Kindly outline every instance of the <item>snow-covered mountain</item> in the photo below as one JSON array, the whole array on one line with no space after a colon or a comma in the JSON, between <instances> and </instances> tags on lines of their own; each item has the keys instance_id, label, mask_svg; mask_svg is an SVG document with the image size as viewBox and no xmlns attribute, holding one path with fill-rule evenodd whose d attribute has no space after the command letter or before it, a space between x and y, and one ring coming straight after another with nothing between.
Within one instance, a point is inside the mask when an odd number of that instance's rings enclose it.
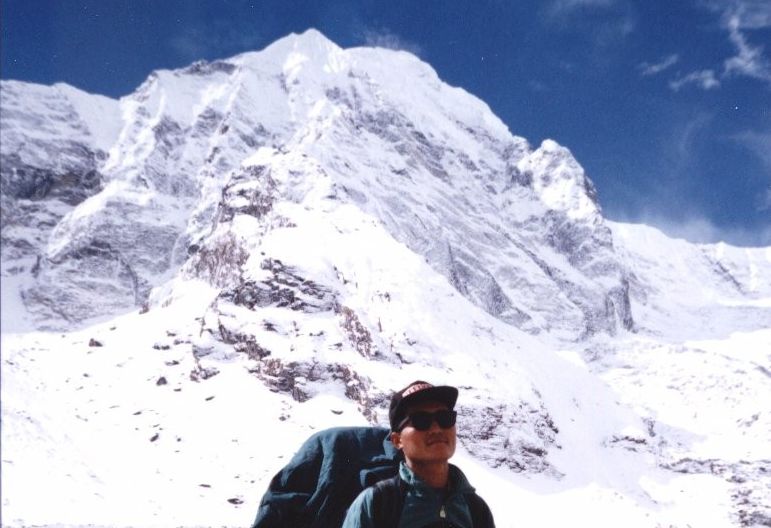
<instances>
[{"instance_id":1,"label":"snow-covered mountain","mask_svg":"<svg viewBox=\"0 0 771 528\"><path fill-rule=\"evenodd\" d=\"M537 148L511 133L480 99L443 83L429 66L408 53L372 48L341 49L316 31L285 37L264 50L176 71L155 71L134 93L117 101L60 85L48 87L3 80L1 124L3 361L3 526L65 523L146 526L247 525L268 480L313 427L382 421L388 393L421 377L461 386L461 458L491 503L500 526L583 520L597 526L771 526L769 455L771 419L762 402L771 398L771 249L689 244L646 227L604 220L592 183L569 150L548 139ZM41 495L58 497L44 512L34 505Z\"/></svg>"}]
</instances>

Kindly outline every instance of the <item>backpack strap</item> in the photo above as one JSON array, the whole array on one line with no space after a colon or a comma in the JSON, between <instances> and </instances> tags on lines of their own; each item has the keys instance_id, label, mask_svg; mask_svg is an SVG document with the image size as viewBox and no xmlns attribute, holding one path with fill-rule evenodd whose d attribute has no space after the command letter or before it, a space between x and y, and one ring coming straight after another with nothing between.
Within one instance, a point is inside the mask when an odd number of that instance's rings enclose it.
<instances>
[{"instance_id":1,"label":"backpack strap","mask_svg":"<svg viewBox=\"0 0 771 528\"><path fill-rule=\"evenodd\" d=\"M406 494L406 487L398 474L391 478L379 481L373 486L373 520L375 528L394 528L398 526L401 516Z\"/></svg>"},{"instance_id":2,"label":"backpack strap","mask_svg":"<svg viewBox=\"0 0 771 528\"><path fill-rule=\"evenodd\" d=\"M465 495L467 504L471 514L473 528L494 528L495 526L491 511L486 503L479 495L474 492L470 492Z\"/></svg>"},{"instance_id":3,"label":"backpack strap","mask_svg":"<svg viewBox=\"0 0 771 528\"><path fill-rule=\"evenodd\" d=\"M382 480L373 485L373 520L375 528L394 528L398 527L401 517L407 490L405 485L400 476L396 476L388 479ZM494 520L490 509L483 499L473 491L464 495L471 515L472 524L473 528L495 528Z\"/></svg>"}]
</instances>

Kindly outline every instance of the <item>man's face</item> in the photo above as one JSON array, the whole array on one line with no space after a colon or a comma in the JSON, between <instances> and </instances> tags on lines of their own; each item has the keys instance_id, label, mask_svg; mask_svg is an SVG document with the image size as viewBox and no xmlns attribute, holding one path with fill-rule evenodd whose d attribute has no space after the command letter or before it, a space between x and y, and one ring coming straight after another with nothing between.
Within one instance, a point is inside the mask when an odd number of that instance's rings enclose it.
<instances>
[{"instance_id":1,"label":"man's face","mask_svg":"<svg viewBox=\"0 0 771 528\"><path fill-rule=\"evenodd\" d=\"M392 433L391 438L393 445L398 449L402 449L406 459L416 463L445 462L454 455L456 444L456 429L455 425L443 430L434 420L429 429L425 431L417 430L409 421L400 433ZM417 411L422 411L432 413L436 411L449 409L446 405L438 402L425 402L408 407L407 416Z\"/></svg>"}]
</instances>

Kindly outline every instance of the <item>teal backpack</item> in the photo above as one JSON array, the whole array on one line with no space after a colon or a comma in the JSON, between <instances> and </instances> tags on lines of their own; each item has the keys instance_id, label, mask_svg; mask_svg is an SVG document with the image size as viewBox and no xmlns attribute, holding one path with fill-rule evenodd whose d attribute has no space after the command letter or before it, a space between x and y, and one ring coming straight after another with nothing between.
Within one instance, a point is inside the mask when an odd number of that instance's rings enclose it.
<instances>
[{"instance_id":1,"label":"teal backpack","mask_svg":"<svg viewBox=\"0 0 771 528\"><path fill-rule=\"evenodd\" d=\"M396 476L402 455L390 442L390 430L378 427L342 427L329 429L316 433L306 440L288 464L273 477L262 499L252 528L337 528L342 525L347 509L362 490L380 481Z\"/></svg>"},{"instance_id":2,"label":"teal backpack","mask_svg":"<svg viewBox=\"0 0 771 528\"><path fill-rule=\"evenodd\" d=\"M338 528L342 525L347 509L360 492L370 486L375 486L373 501L375 524L378 528L394 528L398 526L407 489L398 475L398 467L404 456L390 443L390 429L375 427L340 427L320 431L306 440L287 465L274 476L263 496L252 528ZM465 496L471 512L473 528L495 528L489 508L479 496L472 492Z\"/></svg>"}]
</instances>

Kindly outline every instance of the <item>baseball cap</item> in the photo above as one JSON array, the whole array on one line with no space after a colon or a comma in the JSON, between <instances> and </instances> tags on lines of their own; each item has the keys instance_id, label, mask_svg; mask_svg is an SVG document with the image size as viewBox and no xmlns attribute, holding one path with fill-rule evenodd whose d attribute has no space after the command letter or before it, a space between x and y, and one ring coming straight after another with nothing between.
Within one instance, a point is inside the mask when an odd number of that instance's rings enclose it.
<instances>
[{"instance_id":1,"label":"baseball cap","mask_svg":"<svg viewBox=\"0 0 771 528\"><path fill-rule=\"evenodd\" d=\"M453 409L456 403L458 395L458 389L451 386L436 386L424 381L419 380L411 383L406 387L394 393L391 399L389 413L389 419L391 430L395 431L406 416L406 411L409 406L419 403L429 401L434 401L446 404L449 409Z\"/></svg>"}]
</instances>

